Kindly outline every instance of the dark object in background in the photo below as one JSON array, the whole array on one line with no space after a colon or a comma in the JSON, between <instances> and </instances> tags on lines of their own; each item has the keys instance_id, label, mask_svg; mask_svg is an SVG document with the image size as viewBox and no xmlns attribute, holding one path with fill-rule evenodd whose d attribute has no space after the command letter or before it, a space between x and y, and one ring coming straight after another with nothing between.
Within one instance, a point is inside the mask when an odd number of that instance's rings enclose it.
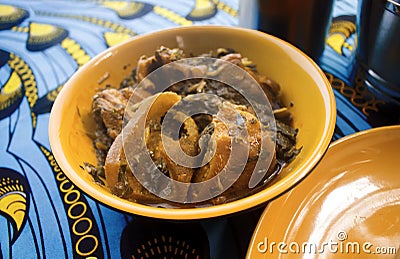
<instances>
[{"instance_id":1,"label":"dark object in background","mask_svg":"<svg viewBox=\"0 0 400 259\"><path fill-rule=\"evenodd\" d=\"M359 0L357 19L357 46L356 51L357 63L364 72L365 76L364 82L366 86L377 98L385 102L383 109L400 112L400 0Z\"/></svg>"},{"instance_id":2,"label":"dark object in background","mask_svg":"<svg viewBox=\"0 0 400 259\"><path fill-rule=\"evenodd\" d=\"M132 221L124 230L121 237L121 259L144 258L164 258L168 259L173 258L202 259L210 259L209 241L205 231L199 222L166 221L135 216Z\"/></svg>"},{"instance_id":3,"label":"dark object in background","mask_svg":"<svg viewBox=\"0 0 400 259\"><path fill-rule=\"evenodd\" d=\"M324 51L326 37L329 30L334 0L306 0L302 1L296 0L242 0L240 6L239 25L250 28L259 30L271 34L291 43L300 49L318 63L319 59Z\"/></svg>"}]
</instances>

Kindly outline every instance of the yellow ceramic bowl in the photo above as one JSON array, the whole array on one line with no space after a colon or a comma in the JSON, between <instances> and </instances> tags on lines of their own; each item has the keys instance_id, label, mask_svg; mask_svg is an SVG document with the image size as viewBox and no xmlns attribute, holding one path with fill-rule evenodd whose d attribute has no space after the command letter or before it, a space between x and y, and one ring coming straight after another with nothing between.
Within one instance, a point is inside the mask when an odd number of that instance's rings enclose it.
<instances>
[{"instance_id":1,"label":"yellow ceramic bowl","mask_svg":"<svg viewBox=\"0 0 400 259\"><path fill-rule=\"evenodd\" d=\"M330 142L334 130L336 114L335 99L330 85L321 69L307 56L291 45L275 37L256 31L232 27L210 26L192 26L159 31L135 37L117 46L108 49L94 58L79 70L65 85L54 103L49 122L49 137L52 150L57 161L64 172L73 183L91 197L111 207L127 212L155 218L174 219L196 219L213 217L230 214L260 205L282 193L290 188L309 173L322 157ZM128 75L140 56L144 54L152 55L156 49L162 45L169 47L177 47L178 43L185 51L200 54L219 47L232 48L255 62L260 73L267 75L280 84L286 105L293 101L294 105L290 110L294 118L294 126L299 128L298 147L304 147L301 152L281 173L270 186L255 194L230 203L202 208L178 209L157 208L135 203L116 197L94 182L92 177L79 167L85 162L97 164L91 139L87 135L88 124L93 96L96 89L107 84L118 85L122 79Z\"/></svg>"}]
</instances>

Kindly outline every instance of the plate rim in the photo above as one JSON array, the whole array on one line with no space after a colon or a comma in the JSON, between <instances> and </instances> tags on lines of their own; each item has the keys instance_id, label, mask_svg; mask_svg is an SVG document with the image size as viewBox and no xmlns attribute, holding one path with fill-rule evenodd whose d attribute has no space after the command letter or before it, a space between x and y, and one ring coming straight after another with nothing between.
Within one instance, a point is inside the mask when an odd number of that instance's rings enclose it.
<instances>
[{"instance_id":1,"label":"plate rim","mask_svg":"<svg viewBox=\"0 0 400 259\"><path fill-rule=\"evenodd\" d=\"M313 174L313 170L307 176L302 179L292 188L282 193L278 196L271 200L265 207L253 232L252 237L251 237L246 255L246 259L252 258L257 251L254 249L256 240L260 233L260 229L262 226L263 222L267 219L271 205L272 203L277 202L281 203L285 202L289 199L291 194L297 189L295 188ZM355 139L361 138L367 135L372 135L377 134L381 132L385 132L398 131L400 135L400 125L390 125L388 126L384 126L372 128L354 133L334 141L330 144L323 158L319 161L318 165L319 164L324 162L324 158L326 154L330 149L342 144L347 143Z\"/></svg>"}]
</instances>

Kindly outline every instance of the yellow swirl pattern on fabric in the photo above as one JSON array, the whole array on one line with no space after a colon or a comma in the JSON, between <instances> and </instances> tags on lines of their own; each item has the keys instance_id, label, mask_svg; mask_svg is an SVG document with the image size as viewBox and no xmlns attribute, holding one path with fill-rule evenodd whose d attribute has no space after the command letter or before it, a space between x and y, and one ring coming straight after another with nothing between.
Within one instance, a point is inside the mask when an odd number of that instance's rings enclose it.
<instances>
[{"instance_id":1,"label":"yellow swirl pattern on fabric","mask_svg":"<svg viewBox=\"0 0 400 259\"><path fill-rule=\"evenodd\" d=\"M0 30L3 29L8 29L20 23L26 18L30 15L28 13L26 10L10 5L6 5L0 4Z\"/></svg>"},{"instance_id":2,"label":"yellow swirl pattern on fabric","mask_svg":"<svg viewBox=\"0 0 400 259\"><path fill-rule=\"evenodd\" d=\"M218 0L213 0L219 10L223 11L231 15L231 16L236 17L238 16L238 12L232 7L225 3Z\"/></svg>"},{"instance_id":3,"label":"yellow swirl pattern on fabric","mask_svg":"<svg viewBox=\"0 0 400 259\"><path fill-rule=\"evenodd\" d=\"M355 85L354 87L346 85L343 81L335 77L329 73L325 73L327 77L333 88L337 90L351 102L355 106L361 110L364 115L369 116L371 111L378 112L380 104L384 104L384 101L376 99L376 97L370 92L368 90L365 86L363 79L362 72L358 71L355 81Z\"/></svg>"},{"instance_id":4,"label":"yellow swirl pattern on fabric","mask_svg":"<svg viewBox=\"0 0 400 259\"><path fill-rule=\"evenodd\" d=\"M86 257L94 254L99 247L99 239L100 238L90 233L93 229L94 225L91 218L85 216L90 208L88 208L88 204L82 201L83 195L80 190L75 187L66 176L59 166L51 152L43 146L39 145L40 149L47 159L51 167L57 181L58 187L64 203L67 208L67 216L73 223L70 225L72 233L76 236L77 240L74 247L75 253L82 257ZM80 222L87 222L85 229L83 230L77 227Z\"/></svg>"},{"instance_id":5,"label":"yellow swirl pattern on fabric","mask_svg":"<svg viewBox=\"0 0 400 259\"><path fill-rule=\"evenodd\" d=\"M32 37L33 38L37 38L37 41L41 42L46 41L47 41L47 38L52 38L56 36L53 34L57 34L56 35L60 33L59 29L60 28L53 25L48 24L30 23L30 27L29 30Z\"/></svg>"},{"instance_id":6,"label":"yellow swirl pattern on fabric","mask_svg":"<svg viewBox=\"0 0 400 259\"><path fill-rule=\"evenodd\" d=\"M31 108L33 108L38 98L36 82L33 73L29 67L21 58L11 55L10 64L11 68L16 70L16 74L23 79L23 84L25 88L27 98ZM32 35L36 35L37 38L41 37L40 43L51 45L55 43L53 38L48 35L57 30L53 25L43 24L31 23L29 28L25 27L14 26L12 30L24 33L29 33ZM88 62L91 58L82 48L77 42L67 36L61 43L61 47L71 56L78 65L78 69ZM49 101L54 101L62 87L62 85L46 94ZM0 94L0 107L6 106L2 101L4 94ZM36 127L36 115L32 113L33 122L33 126ZM19 82L14 78L11 84L15 85ZM10 103L9 99L6 103Z\"/></svg>"},{"instance_id":7,"label":"yellow swirl pattern on fabric","mask_svg":"<svg viewBox=\"0 0 400 259\"><path fill-rule=\"evenodd\" d=\"M46 97L49 101L54 102L56 98L60 92L63 86L64 85L61 85L59 86L55 89L52 90L47 93Z\"/></svg>"},{"instance_id":8,"label":"yellow swirl pattern on fabric","mask_svg":"<svg viewBox=\"0 0 400 259\"><path fill-rule=\"evenodd\" d=\"M155 6L153 10L155 13L177 24L183 26L189 26L193 24L193 22L168 9L160 6Z\"/></svg>"},{"instance_id":9,"label":"yellow swirl pattern on fabric","mask_svg":"<svg viewBox=\"0 0 400 259\"><path fill-rule=\"evenodd\" d=\"M2 18L4 17L8 17L7 18L12 16L16 14L17 12L17 8L13 7L15 6L7 5L0 5L0 16L2 20L6 18Z\"/></svg>"},{"instance_id":10,"label":"yellow swirl pattern on fabric","mask_svg":"<svg viewBox=\"0 0 400 259\"><path fill-rule=\"evenodd\" d=\"M37 23L31 22L29 26L29 32L27 44L27 48L32 51L40 51L48 48L58 44L68 36L68 31L58 26L50 24Z\"/></svg>"},{"instance_id":11,"label":"yellow swirl pattern on fabric","mask_svg":"<svg viewBox=\"0 0 400 259\"><path fill-rule=\"evenodd\" d=\"M53 17L60 17L79 20L93 24L106 28L119 33L125 33L130 35L133 36L137 35L137 33L126 27L117 23L110 21L89 16L77 15L66 14L54 13L38 11L37 10L36 14L44 16Z\"/></svg>"},{"instance_id":12,"label":"yellow swirl pattern on fabric","mask_svg":"<svg viewBox=\"0 0 400 259\"><path fill-rule=\"evenodd\" d=\"M76 41L70 38L65 38L61 43L61 45L75 61L78 65L78 69L79 68L89 61L91 59L90 57L82 48Z\"/></svg>"},{"instance_id":13,"label":"yellow swirl pattern on fabric","mask_svg":"<svg viewBox=\"0 0 400 259\"><path fill-rule=\"evenodd\" d=\"M1 94L4 95L11 95L13 94L20 89L21 83L21 81L17 74L14 71L5 85L1 90Z\"/></svg>"},{"instance_id":14,"label":"yellow swirl pattern on fabric","mask_svg":"<svg viewBox=\"0 0 400 259\"><path fill-rule=\"evenodd\" d=\"M16 32L27 33L29 32L29 27L26 27L14 26L11 30Z\"/></svg>"},{"instance_id":15,"label":"yellow swirl pattern on fabric","mask_svg":"<svg viewBox=\"0 0 400 259\"><path fill-rule=\"evenodd\" d=\"M207 17L215 13L215 9L216 7L215 3L211 0L196 0L195 5L195 6L188 16L194 18Z\"/></svg>"},{"instance_id":16,"label":"yellow swirl pattern on fabric","mask_svg":"<svg viewBox=\"0 0 400 259\"><path fill-rule=\"evenodd\" d=\"M9 66L16 72L21 79L25 90L25 95L27 98L30 108L32 109L36 103L38 99L38 94L37 83L34 75L31 69L27 63L18 56L13 53L10 53L10 59L8 62ZM32 127L36 129L36 115L31 111L32 123Z\"/></svg>"},{"instance_id":17,"label":"yellow swirl pattern on fabric","mask_svg":"<svg viewBox=\"0 0 400 259\"><path fill-rule=\"evenodd\" d=\"M139 13L144 7L144 3L138 2L132 2L112 1L103 1L105 2L100 2L100 4L117 12L120 17L124 18L128 18L133 16L134 15Z\"/></svg>"},{"instance_id":18,"label":"yellow swirl pattern on fabric","mask_svg":"<svg viewBox=\"0 0 400 259\"><path fill-rule=\"evenodd\" d=\"M328 45L333 48L336 52L342 55L343 53L343 47L348 49L351 51L353 50L353 46L352 46L346 42L346 39L350 37L352 35L351 34L355 33L356 27L354 23L350 21L342 20L343 21L338 21L332 22L328 37L326 41L327 45Z\"/></svg>"},{"instance_id":19,"label":"yellow swirl pattern on fabric","mask_svg":"<svg viewBox=\"0 0 400 259\"><path fill-rule=\"evenodd\" d=\"M26 210L27 206L26 195L23 187L18 180L13 180L8 177L6 178L2 178L0 184L0 211L9 217L9 218L15 224L16 230L15 232L19 232L20 230L26 215Z\"/></svg>"},{"instance_id":20,"label":"yellow swirl pattern on fabric","mask_svg":"<svg viewBox=\"0 0 400 259\"><path fill-rule=\"evenodd\" d=\"M21 98L22 94L22 83L20 78L17 73L13 71L10 77L7 82L3 86L0 93L0 111L4 110L12 105L17 100Z\"/></svg>"},{"instance_id":21,"label":"yellow swirl pattern on fabric","mask_svg":"<svg viewBox=\"0 0 400 259\"><path fill-rule=\"evenodd\" d=\"M104 38L106 42L109 47L114 46L131 38L131 35L123 33L122 33L107 32L103 34Z\"/></svg>"}]
</instances>

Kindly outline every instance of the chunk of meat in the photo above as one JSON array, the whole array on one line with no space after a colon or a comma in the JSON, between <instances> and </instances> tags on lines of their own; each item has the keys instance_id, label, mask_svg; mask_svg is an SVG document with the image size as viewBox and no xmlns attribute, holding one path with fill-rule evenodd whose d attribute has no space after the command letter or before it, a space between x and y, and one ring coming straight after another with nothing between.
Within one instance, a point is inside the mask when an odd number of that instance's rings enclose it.
<instances>
[{"instance_id":1,"label":"chunk of meat","mask_svg":"<svg viewBox=\"0 0 400 259\"><path fill-rule=\"evenodd\" d=\"M179 143L180 147L185 154L191 157L195 157L198 153L198 149L197 144L199 136L197 126L192 118L189 118L185 120L183 125L184 131L182 135L179 139ZM194 172L194 168L176 164L171 158L165 151L164 147L160 150L162 150L162 155L168 169L170 178L177 181L186 183L190 183ZM167 136L167 143L163 143L165 144L172 143L173 140ZM174 152L173 148L169 149Z\"/></svg>"},{"instance_id":2,"label":"chunk of meat","mask_svg":"<svg viewBox=\"0 0 400 259\"><path fill-rule=\"evenodd\" d=\"M156 50L154 55L149 57L145 56L141 56L138 62L136 70L136 80L139 82L143 80L146 76L155 70L163 65L182 58L184 56L183 51L177 48L171 49L162 46L157 50Z\"/></svg>"},{"instance_id":3,"label":"chunk of meat","mask_svg":"<svg viewBox=\"0 0 400 259\"><path fill-rule=\"evenodd\" d=\"M194 177L194 182L199 182L206 181L218 175L227 164L228 160L240 156L247 156L247 162L235 183L225 191L222 196L236 197L234 195L243 195L244 191L245 190L249 189L249 182L257 163L261 149L261 145L269 151L274 150L274 144L270 137L262 137L260 121L252 114L248 112L244 106L238 106L234 105L236 111L244 119L247 130L247 139L243 141L243 145L249 145L248 154L239 152L244 149L239 149L236 154L232 154L232 144L231 140L233 136L229 129L230 126L225 124L215 116L212 122L214 130L211 135L211 137L215 144L214 148L215 152L213 157L208 164L200 168L196 173ZM275 151L272 156L272 167L275 168ZM202 190L206 192L210 192L213 190ZM264 177L265 178L270 174L266 173Z\"/></svg>"},{"instance_id":4,"label":"chunk of meat","mask_svg":"<svg viewBox=\"0 0 400 259\"><path fill-rule=\"evenodd\" d=\"M119 134L116 138L109 150L104 167L105 171L105 176L107 185L113 194L126 199L137 202L144 202L153 204L156 203L161 203L162 199L149 192L147 189L142 186L134 176L130 168L127 164L125 154L123 150L122 139L122 134ZM121 168L126 168L122 172Z\"/></svg>"},{"instance_id":5,"label":"chunk of meat","mask_svg":"<svg viewBox=\"0 0 400 259\"><path fill-rule=\"evenodd\" d=\"M145 137L144 137L149 154L158 169L164 174L177 181L188 183L191 181L194 169L178 165L167 155L161 140L161 120L168 110L177 102L181 99L179 95L171 92L166 92L149 98L155 98L148 112L146 117L141 117L146 121L145 132ZM140 184L133 174L131 166L136 164L127 162L122 145L122 133L117 136L109 150L104 166L107 185L114 194L127 199L144 201L150 203L159 203L163 200L155 196ZM187 154L191 156L196 155L197 150L196 145L198 138L198 129L193 119L189 117L183 124L184 132L179 140L182 150ZM178 191L172 188L171 193L171 197L182 193L182 188ZM138 132L129 132L125 134L133 134L131 140L137 139L135 134L141 134ZM138 166L141 169L140 174L152 172L144 172L145 168ZM137 116L145 116L146 112ZM184 194L186 196L186 189ZM168 188L172 187L164 186Z\"/></svg>"},{"instance_id":6,"label":"chunk of meat","mask_svg":"<svg viewBox=\"0 0 400 259\"><path fill-rule=\"evenodd\" d=\"M166 152L163 145L168 143L162 143L161 132L161 121L163 117L174 104L180 101L181 97L173 92L165 92L160 94L154 103L149 112L146 126L148 134L145 138L148 149L151 151L153 158L160 170L167 174L171 179L182 182L188 183L191 181L193 173L193 169L191 168L176 164ZM197 153L198 129L196 124L192 118L188 117L183 124L183 128L184 132L179 139L180 146L184 153L190 156L195 156Z\"/></svg>"},{"instance_id":7,"label":"chunk of meat","mask_svg":"<svg viewBox=\"0 0 400 259\"><path fill-rule=\"evenodd\" d=\"M95 114L94 118L101 118L103 126L104 125L108 135L113 139L115 139L122 129L122 125L124 112L129 99L133 92L133 88L125 88L118 90L113 88L109 88L100 92L94 96L93 105L92 109Z\"/></svg>"},{"instance_id":8,"label":"chunk of meat","mask_svg":"<svg viewBox=\"0 0 400 259\"><path fill-rule=\"evenodd\" d=\"M271 103L271 107L272 105L274 109L275 108L279 106L275 104L279 101L280 95L279 97L280 89L280 85L276 82L270 78L265 75L260 74L254 71L254 69L250 67L244 65L243 60L244 60L241 54L237 53L230 53L220 58L221 60L226 61L238 66L243 69L253 77L261 87L265 93Z\"/></svg>"}]
</instances>

